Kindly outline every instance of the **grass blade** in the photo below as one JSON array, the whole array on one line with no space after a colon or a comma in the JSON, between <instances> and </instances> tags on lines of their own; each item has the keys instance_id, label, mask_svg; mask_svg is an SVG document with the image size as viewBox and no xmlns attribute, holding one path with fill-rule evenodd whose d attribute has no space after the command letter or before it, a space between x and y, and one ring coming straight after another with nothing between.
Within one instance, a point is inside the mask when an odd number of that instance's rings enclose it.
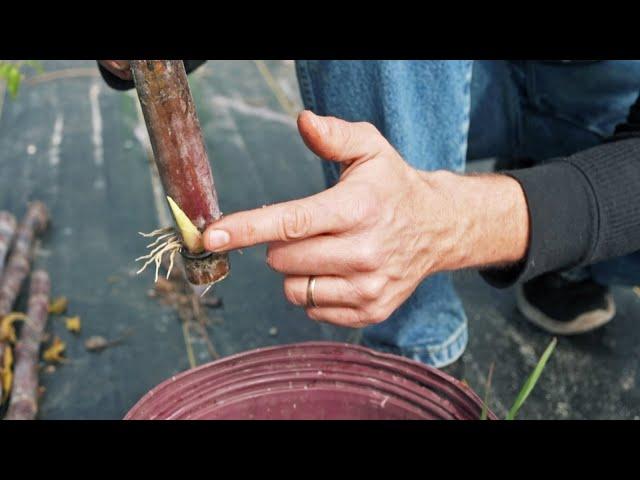
<instances>
[{"instance_id":1,"label":"grass blade","mask_svg":"<svg viewBox=\"0 0 640 480\"><path fill-rule=\"evenodd\" d=\"M544 352L534 370L523 386L505 420L513 420L535 386L545 367L557 343L557 339L554 338Z\"/></svg>"},{"instance_id":2,"label":"grass blade","mask_svg":"<svg viewBox=\"0 0 640 480\"><path fill-rule=\"evenodd\" d=\"M486 420L488 413L488 405L490 397L490 392L493 370L494 370L495 362L492 362L489 371L487 379L485 386L485 394L483 402L483 405L481 413L480 420Z\"/></svg>"}]
</instances>

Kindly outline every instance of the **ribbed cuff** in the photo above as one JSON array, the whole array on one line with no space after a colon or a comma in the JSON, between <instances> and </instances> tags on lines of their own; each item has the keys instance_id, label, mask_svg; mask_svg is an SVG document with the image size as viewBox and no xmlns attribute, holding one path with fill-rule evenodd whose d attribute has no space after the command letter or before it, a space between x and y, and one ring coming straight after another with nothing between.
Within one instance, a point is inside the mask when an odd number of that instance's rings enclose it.
<instances>
[{"instance_id":1,"label":"ribbed cuff","mask_svg":"<svg viewBox=\"0 0 640 480\"><path fill-rule=\"evenodd\" d=\"M518 264L505 268L492 268L480 272L483 278L494 287L505 288L517 282L525 281L559 267L568 268L579 264L590 250L597 231L597 210L588 180L581 171L568 161L562 160L526 169L503 172L517 180L522 187L527 201L530 220L530 231L529 246L526 258Z\"/></svg>"},{"instance_id":2,"label":"ribbed cuff","mask_svg":"<svg viewBox=\"0 0 640 480\"><path fill-rule=\"evenodd\" d=\"M588 263L594 263L628 254L640 250L640 138L635 137L606 144L569 157L567 160L586 176L592 189L598 212L597 235L593 240L593 245L587 256Z\"/></svg>"}]
</instances>

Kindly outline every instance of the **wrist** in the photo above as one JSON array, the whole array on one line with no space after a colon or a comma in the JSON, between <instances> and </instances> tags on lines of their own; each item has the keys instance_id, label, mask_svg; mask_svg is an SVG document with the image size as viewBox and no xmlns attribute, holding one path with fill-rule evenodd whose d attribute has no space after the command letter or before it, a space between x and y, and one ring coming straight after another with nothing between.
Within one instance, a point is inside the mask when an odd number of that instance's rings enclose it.
<instances>
[{"instance_id":1,"label":"wrist","mask_svg":"<svg viewBox=\"0 0 640 480\"><path fill-rule=\"evenodd\" d=\"M525 195L519 183L509 176L493 174L479 175L461 175L446 171L422 172L423 179L428 183L430 189L438 196L442 211L448 212L447 221L451 224L448 229L450 238L446 242L446 254L439 260L438 271L512 264L521 260L526 256L529 239L529 215Z\"/></svg>"}]
</instances>

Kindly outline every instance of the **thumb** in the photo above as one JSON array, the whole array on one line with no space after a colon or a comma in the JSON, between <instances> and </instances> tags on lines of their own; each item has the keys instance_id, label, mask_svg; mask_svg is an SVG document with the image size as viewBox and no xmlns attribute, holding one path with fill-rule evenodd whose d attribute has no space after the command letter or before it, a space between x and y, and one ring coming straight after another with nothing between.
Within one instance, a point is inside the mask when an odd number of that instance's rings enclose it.
<instances>
[{"instance_id":1,"label":"thumb","mask_svg":"<svg viewBox=\"0 0 640 480\"><path fill-rule=\"evenodd\" d=\"M372 124L365 122L349 122L333 117L325 117L316 115L310 111L304 110L298 117L298 128L302 138L309 149L322 158L327 160L344 163L352 163L356 161L366 161L378 154L387 143L383 136Z\"/></svg>"}]
</instances>

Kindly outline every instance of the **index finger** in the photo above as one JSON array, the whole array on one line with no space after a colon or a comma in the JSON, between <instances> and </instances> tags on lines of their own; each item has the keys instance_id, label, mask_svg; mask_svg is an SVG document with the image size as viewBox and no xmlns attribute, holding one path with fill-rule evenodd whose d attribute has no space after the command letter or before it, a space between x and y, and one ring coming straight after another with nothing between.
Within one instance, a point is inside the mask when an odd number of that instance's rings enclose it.
<instances>
[{"instance_id":1,"label":"index finger","mask_svg":"<svg viewBox=\"0 0 640 480\"><path fill-rule=\"evenodd\" d=\"M298 240L322 234L342 232L350 228L352 223L342 211L335 195L331 189L303 199L276 204L252 210L231 214L208 226L204 234L204 247L210 251L224 251L277 241L287 241Z\"/></svg>"}]
</instances>

